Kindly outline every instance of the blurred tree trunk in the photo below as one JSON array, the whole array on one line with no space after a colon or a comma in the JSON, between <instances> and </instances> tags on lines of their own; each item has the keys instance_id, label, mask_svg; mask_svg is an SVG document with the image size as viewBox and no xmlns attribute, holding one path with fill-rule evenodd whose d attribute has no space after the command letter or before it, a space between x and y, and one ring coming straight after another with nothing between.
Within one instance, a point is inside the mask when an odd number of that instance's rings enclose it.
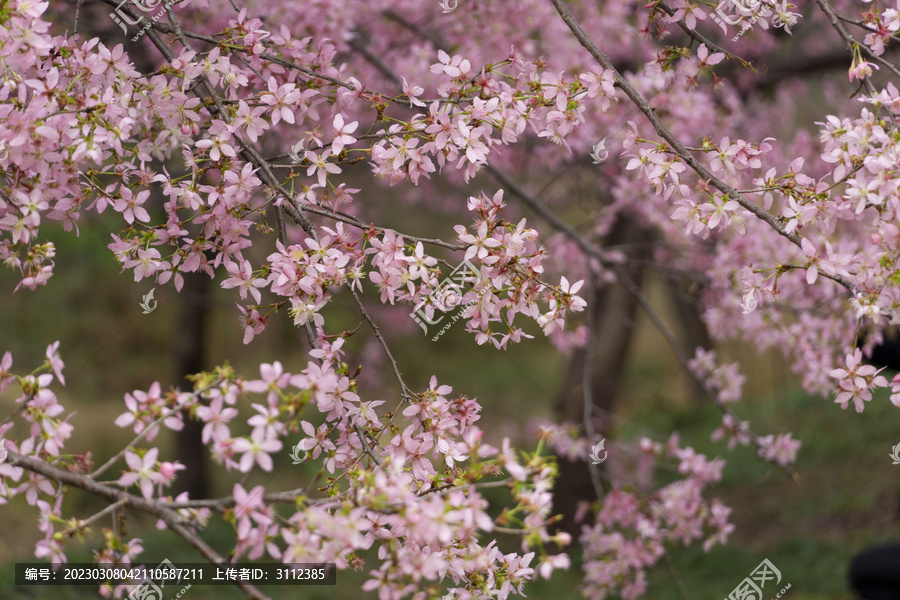
<instances>
[{"instance_id":1,"label":"blurred tree trunk","mask_svg":"<svg viewBox=\"0 0 900 600\"><path fill-rule=\"evenodd\" d=\"M693 357L698 346L708 350L712 348L712 341L707 326L702 320L698 304L698 297L702 289L699 283L687 277L669 273L667 277L670 291L670 298L675 308L676 316L681 328L682 338L682 346L689 359ZM690 377L691 400L695 402L701 402L706 399L706 392Z\"/></svg>"},{"instance_id":2,"label":"blurred tree trunk","mask_svg":"<svg viewBox=\"0 0 900 600\"><path fill-rule=\"evenodd\" d=\"M184 287L178 297L181 302L174 339L175 373L174 380L185 389L193 390L193 383L186 379L186 375L191 375L203 370L206 362L206 339L208 331L209 297L208 293L210 278L202 272L184 273ZM186 490L192 499L208 498L208 471L206 457L207 451L202 442L201 435L203 424L196 420L186 418L184 428L176 434L177 459L188 468L175 482L177 494Z\"/></svg>"},{"instance_id":3,"label":"blurred tree trunk","mask_svg":"<svg viewBox=\"0 0 900 600\"><path fill-rule=\"evenodd\" d=\"M593 335L592 370L591 374L593 403L603 415L612 412L624 372L625 360L632 340L638 304L624 286L616 282L599 287L595 292L594 317L597 328ZM553 512L563 514L563 520L557 525L559 529L570 533L575 539L580 533L580 524L575 522L575 513L580 503L598 500L590 478L587 455L574 463L563 457L559 457L560 476L556 484ZM556 404L557 419L582 424L584 411L583 380L585 349L576 349L571 357L566 378ZM636 244L628 254L629 259L648 260L651 254L651 243L655 235L641 226L634 217L624 214L619 217L603 244ZM646 266L628 263L624 268L636 285L641 286ZM608 418L594 416L594 428L598 435L605 435L610 426Z\"/></svg>"},{"instance_id":4,"label":"blurred tree trunk","mask_svg":"<svg viewBox=\"0 0 900 600\"><path fill-rule=\"evenodd\" d=\"M174 368L173 381L183 389L192 390L194 385L184 376L194 374L204 369L206 354L205 341L208 331L209 294L209 277L200 273L184 273L184 286L181 293L176 296L181 302L173 342ZM206 498L208 494L208 470L206 458L208 452L202 443L201 435L203 424L186 418L184 429L176 434L176 451L178 460L188 468L174 483L176 493L187 491L192 499ZM99 3L85 3L80 6L78 26L83 40L97 37L110 48L126 41L134 32L124 34L109 15L112 7ZM155 63L148 54L144 45L128 49L128 57L140 73L147 74L154 70ZM64 13L58 10L54 14L60 19L64 19ZM159 193L153 192L154 201L162 197Z\"/></svg>"}]
</instances>

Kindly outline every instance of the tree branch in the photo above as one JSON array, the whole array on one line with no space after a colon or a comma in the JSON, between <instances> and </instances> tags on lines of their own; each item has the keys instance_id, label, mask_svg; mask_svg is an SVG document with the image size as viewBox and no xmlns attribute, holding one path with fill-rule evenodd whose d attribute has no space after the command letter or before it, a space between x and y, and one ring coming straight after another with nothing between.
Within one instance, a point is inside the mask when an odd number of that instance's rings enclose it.
<instances>
[{"instance_id":1,"label":"tree branch","mask_svg":"<svg viewBox=\"0 0 900 600\"><path fill-rule=\"evenodd\" d=\"M778 219L746 198L714 175L693 156L687 148L665 125L643 97L615 68L611 61L592 41L582 29L562 0L550 0L563 20L568 26L579 42L603 68L614 73L615 83L638 108L652 125L660 137L669 143L675 153L703 180L707 180L727 198L735 201L751 213L771 226L774 230L800 248L802 239L795 232L788 232ZM824 276L838 283L853 293L858 291L855 285L841 275L831 276L823 273ZM826 0L816 0L821 4Z\"/></svg>"},{"instance_id":2,"label":"tree branch","mask_svg":"<svg viewBox=\"0 0 900 600\"><path fill-rule=\"evenodd\" d=\"M51 480L73 487L81 489L114 504L127 504L136 509L154 516L164 521L166 525L192 546L211 563L225 565L227 561L195 534L190 530L191 524L176 511L163 505L157 501L149 500L108 486L95 481L88 476L74 473L53 466L41 460L9 451L8 462L11 464L46 477ZM236 581L234 584L254 600L271 600L268 596L259 591L256 587L244 582Z\"/></svg>"}]
</instances>

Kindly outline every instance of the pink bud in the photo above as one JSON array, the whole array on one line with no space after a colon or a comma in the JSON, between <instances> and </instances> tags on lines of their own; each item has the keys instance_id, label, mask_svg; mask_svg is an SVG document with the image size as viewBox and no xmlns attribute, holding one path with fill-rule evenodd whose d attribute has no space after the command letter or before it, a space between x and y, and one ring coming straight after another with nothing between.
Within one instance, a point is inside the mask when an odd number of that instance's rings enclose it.
<instances>
[{"instance_id":1,"label":"pink bud","mask_svg":"<svg viewBox=\"0 0 900 600\"><path fill-rule=\"evenodd\" d=\"M872 233L870 237L871 243L875 245L879 244L882 242L882 238L879 234L875 233Z\"/></svg>"},{"instance_id":2,"label":"pink bud","mask_svg":"<svg viewBox=\"0 0 900 600\"><path fill-rule=\"evenodd\" d=\"M184 468L182 465L171 463L173 462L163 462L160 466L160 473L165 481L169 481L173 479L177 471Z\"/></svg>"},{"instance_id":3,"label":"pink bud","mask_svg":"<svg viewBox=\"0 0 900 600\"><path fill-rule=\"evenodd\" d=\"M192 127L192 132L194 136L198 136L200 132L200 128L198 123L194 123Z\"/></svg>"},{"instance_id":4,"label":"pink bud","mask_svg":"<svg viewBox=\"0 0 900 600\"><path fill-rule=\"evenodd\" d=\"M189 135L191 132L191 128L189 124L187 123L183 123L181 127L181 133L184 135Z\"/></svg>"}]
</instances>

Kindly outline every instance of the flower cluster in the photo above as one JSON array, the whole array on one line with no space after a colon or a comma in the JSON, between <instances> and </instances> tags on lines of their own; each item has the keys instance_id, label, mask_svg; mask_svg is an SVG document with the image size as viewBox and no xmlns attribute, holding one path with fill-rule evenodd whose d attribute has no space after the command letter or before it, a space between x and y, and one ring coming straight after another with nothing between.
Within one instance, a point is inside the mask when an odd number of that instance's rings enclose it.
<instances>
[{"instance_id":1,"label":"flower cluster","mask_svg":"<svg viewBox=\"0 0 900 600\"><path fill-rule=\"evenodd\" d=\"M777 436L769 435L758 439L759 451L759 455L770 461L774 462L783 467L795 463L798 450L801 445L801 441L792 439L791 433L786 434L780 434Z\"/></svg>"},{"instance_id":2,"label":"flower cluster","mask_svg":"<svg viewBox=\"0 0 900 600\"><path fill-rule=\"evenodd\" d=\"M602 41L611 64L631 64L627 76L594 63L548 2L524 0L478 6L466 19L446 20L437 36L411 25L432 18L433 4L360 0L273 4L281 23L271 27L249 13L211 10L207 0L178 3L177 22L156 24L141 44L160 43L145 72L137 71L124 47L53 32L46 2L11 1L3 7L0 43L0 260L20 275L16 290L46 285L56 265L48 220L75 234L86 218L112 228L109 248L134 279L182 289L187 273L204 273L240 299L245 344L264 331L283 308L315 346L304 369L288 374L279 362L262 366L259 379L245 380L224 368L199 382L195 391L163 393L158 382L129 394L117 423L151 445L161 425L174 430L197 418L216 462L242 475L275 469L288 435L303 432L297 446L332 480L326 498L300 499L294 515L280 515L264 487L233 486L234 505L225 516L236 527L236 556L329 560L358 567L358 551L378 544L381 561L368 585L387 599L429 589L449 573L459 597L509 596L528 578L568 565L564 556L546 552L552 466L540 456L525 457L481 443L477 403L432 380L427 390L413 395L400 378L402 407L383 416L342 362L344 333L327 332L328 307L339 294L372 304L426 303L426 315L449 308L437 291L444 265L468 260L479 272L465 282L465 322L478 343L504 348L541 329L563 348L582 346L589 337L586 325L566 331L566 321L586 305L579 297L591 248L606 245L623 217L659 234L649 262L697 278L704 322L718 339L742 336L759 347L784 348L809 392L838 391L836 402L860 411L886 381L853 345L859 319L875 338L900 320L898 133L889 116L900 109L900 93L892 82L876 88L872 73L900 24L897 7L871 5L860 21L845 21L853 35L849 77L865 85L860 97L825 87L829 111L815 138L792 124L793 107L809 86L801 79L757 95L749 71L724 80L717 71L737 56L695 36L701 22L740 24L748 60L764 59L800 18L788 0L719 3L715 16L688 0L649 4L636 12L629 3L580 4L585 36ZM698 498L720 466L676 445L667 448L684 478L652 496L673 517L671 523L619 488L590 538L595 557L630 543L613 561L589 561L589 590L633 597L643 589L643 572L676 529L695 540L712 521L723 526L728 510ZM569 246L542 247L536 227L503 205L503 193L450 192L453 185L477 185L484 168L516 170L525 191L543 171L573 177L599 138L624 161L607 160L590 181L590 218L577 229L563 227ZM39 373L13 375L10 354L0 358L0 387L21 386L16 413L30 433L7 449L85 474L93 468L87 454L73 457L61 453L72 429L50 386L65 382L55 345ZM65 561L63 544L80 529L62 520L62 498L51 478L13 465L1 464L0 503L20 494L43 512L38 556ZM476 484L505 468L524 537L522 554L507 554L475 537L493 528ZM139 492L145 500L158 500L183 467L135 441L118 456L126 466L109 493ZM470 212L475 222L456 226L454 243L402 233L383 225L403 202L457 216ZM727 413L713 438L729 437L729 447L754 441L767 460L790 465L800 444L788 435L754 437L746 423ZM735 365L716 366L714 354L698 352L690 366L722 405L739 399L743 380ZM741 315L733 296L738 273L767 300L766 314ZM107 532L101 556L126 563L141 552L141 542ZM350 188L367 171L393 185L391 202L375 202L376 188ZM200 530L211 513L182 494L178 514ZM599 286L616 278L607 261L591 267ZM692 36L686 48L662 39L682 25ZM563 453L587 454L584 443L559 435ZM631 244L603 252L628 264ZM812 27L829 27L833 16L811 12ZM458 252L443 262L429 251L433 245ZM815 35L802 49L816 54L824 37ZM543 217L567 201L548 197ZM547 276L550 252L562 271ZM638 128L634 107L653 123ZM900 405L900 383L894 378L892 401ZM646 456L662 452L648 442Z\"/></svg>"},{"instance_id":3,"label":"flower cluster","mask_svg":"<svg viewBox=\"0 0 900 600\"><path fill-rule=\"evenodd\" d=\"M716 365L716 352L698 347L694 358L688 361L688 366L697 378L704 382L705 387L713 395L713 399L721 403L731 403L740 400L742 393L741 391L746 378L738 372L739 365L735 363L724 365Z\"/></svg>"},{"instance_id":4,"label":"flower cluster","mask_svg":"<svg viewBox=\"0 0 900 600\"><path fill-rule=\"evenodd\" d=\"M519 457L505 439L500 450L483 442L483 432L475 425L481 408L475 400L451 395L453 389L432 379L427 389L411 397L401 416L408 422L402 429L393 423L394 415L377 413L383 401L361 401L341 359L343 339L321 345L304 371L291 375L279 362L261 365L259 379L244 379L226 367L196 376L195 391L161 394L159 385L125 395L126 411L115 422L121 427L130 427L138 436L116 459L124 458L124 468L114 485L102 483L108 498L137 486L144 500L173 504L186 525L202 531L215 512L234 527L237 543L231 559L268 557L289 562L334 562L342 569L363 564L357 553L377 545L379 561L364 589L387 589L399 596L409 585L438 587L448 577L456 593L479 597L517 593L536 572L545 577L570 563L565 555L547 553L549 544L566 545L569 537L549 534L554 465L538 453ZM322 470L341 476L331 479L322 498L305 498L285 514L262 484L250 489L233 484L233 506L212 510L194 504L186 493L174 499L163 492L185 468L181 463L163 460L158 446L142 447L137 441L151 442L160 424L178 430L186 418L199 420L214 460L242 474L272 470L286 438L299 427L306 436L297 443ZM60 455L72 428L56 418L63 410L50 387L55 380L64 381L57 343L47 348L47 359L36 375L15 376L9 351L0 360L0 386L16 380L23 389L17 417L33 424L28 437L7 442L7 447L22 457L57 457L57 465L93 478L110 465L95 470L86 456ZM42 511L41 530L46 533L35 549L37 557L49 557L55 565L66 561L66 541L86 531L90 520L64 519L61 498L52 479L15 465L21 458L15 455L10 462L0 464L0 500L4 503L20 495ZM499 552L494 541L482 546L479 534L492 532L497 521L487 513L488 503L478 490L479 482L506 472L514 508L501 522L521 528L523 554ZM127 565L142 552L141 540L104 528L104 560ZM388 430L394 436L385 448L371 442ZM129 587L103 588L103 595L120 597ZM308 417L323 422L318 428L300 416L304 411L317 413ZM0 423L0 432L8 433L15 422ZM264 397L261 403L247 401L250 394Z\"/></svg>"},{"instance_id":5,"label":"flower cluster","mask_svg":"<svg viewBox=\"0 0 900 600\"><path fill-rule=\"evenodd\" d=\"M886 378L878 374L883 370L870 365L862 365L862 351L858 348L846 356L846 367L834 369L828 374L837 380L837 386L838 392L834 401L844 409L848 409L848 404L852 401L857 412L863 412L864 404L872 399L871 390L878 387L888 387Z\"/></svg>"},{"instance_id":6,"label":"flower cluster","mask_svg":"<svg viewBox=\"0 0 900 600\"><path fill-rule=\"evenodd\" d=\"M614 594L629 600L639 597L646 591L646 573L665 553L665 544L679 542L686 545L695 540L703 539L703 549L708 552L715 543L724 544L735 527L727 521L732 510L716 500L706 500L702 495L705 488L720 479L725 462L721 459L709 460L689 447L680 447L678 435L673 435L664 446L644 438L640 443L642 451L655 458L677 459L680 479L646 495L629 491L617 483L605 497L592 525L585 525L580 540L585 550L585 580L583 591L588 598L600 600Z\"/></svg>"}]
</instances>

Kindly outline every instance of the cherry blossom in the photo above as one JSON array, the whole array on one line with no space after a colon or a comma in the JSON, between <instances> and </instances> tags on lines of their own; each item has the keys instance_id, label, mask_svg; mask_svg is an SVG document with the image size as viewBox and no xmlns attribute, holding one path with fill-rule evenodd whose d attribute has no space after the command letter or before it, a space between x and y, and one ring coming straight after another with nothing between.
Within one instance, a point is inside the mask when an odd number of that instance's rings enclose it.
<instances>
[{"instance_id":1,"label":"cherry blossom","mask_svg":"<svg viewBox=\"0 0 900 600\"><path fill-rule=\"evenodd\" d=\"M21 386L14 416L0 426L15 463L0 463L0 504L20 495L44 514L35 556L65 563L69 540L55 537L65 492L57 482L23 466L19 455L84 476L125 463L118 487L138 485L145 500L163 508L167 483L192 474L175 462L159 462L153 443L161 427L177 430L195 418L216 463L245 474L275 470L278 451L297 444L320 474L334 474L324 491L280 508L263 500L278 484L232 489L234 508L210 510L183 494L174 500L187 527L162 526L184 532L219 516L235 528L236 545L221 554L362 566L357 551L378 547L364 587L388 599L453 588L459 597L508 597L525 591L525 581L570 566L566 556L546 547L570 541L552 533L552 468L540 457L482 443L479 403L433 377L425 390L413 390L389 348L415 324L390 319L421 304L428 321L449 317L440 285L456 264L471 268L452 299L466 304L458 316L473 342L503 350L544 333L563 351L591 343L584 282L602 287L622 278L633 258L631 247L610 248L608 235L623 216L660 236L646 262L698 278L698 307L716 342L733 339L782 351L808 391L861 411L888 380L863 360L887 327L900 323L897 135L889 115L900 111L900 96L884 51L900 29L900 10L870 3L864 16L838 15L852 86L816 91L826 115L816 124L794 110L809 84L795 75L760 95L759 74L745 67L771 58L802 17L811 29L832 27L834 17L815 8L795 14L786 3L733 8L724 20L741 28L726 51L714 22L729 33L718 9L688 0L642 6L578 3L567 17L556 3L506 2L443 24L438 35L401 24L429 22L435 6L411 2L390 18L381 4L356 0L270 7L281 17L275 26L251 7L214 11L203 2L179 4L176 23L154 22L139 42L73 37L47 3L15 0L7 6L0 41L5 68L0 91L0 261L17 274L15 293L31 293L56 274L54 238L102 226L111 252L131 278L181 290L187 274L200 273L240 301L234 314L245 344L265 344L267 327L296 327L307 348L291 374L287 361L261 365L259 379L245 379L223 367L203 375L194 389L163 392L159 382L124 395L125 410L114 422L139 437L104 468L69 450L74 421L57 398L56 382L66 385L59 341L48 346L38 370L14 372L11 352L0 357L0 390ZM644 496L621 480L612 481L583 535L586 595L636 597L648 591L646 573L673 543L698 543L706 550L728 540L730 509L705 495L724 463L684 447L675 435L668 440L615 440L634 447ZM744 377L737 364L718 364L715 348L679 352L691 373L724 416L712 439L757 446L760 457L788 471L802 446L790 433L757 433L741 418ZM516 483L508 491L521 516L522 550L505 554L484 533L494 529L478 479L508 476ZM611 156L591 177L600 201L583 211L569 186L599 140L605 140ZM543 431L560 456L584 458L593 443L575 424L574 431ZM372 336L360 378L353 374L356 330L340 331L345 306L359 311L360 330ZM139 539L111 531L97 555L129 562L143 551ZM372 364L384 365L394 387L373 399ZM424 216L427 209L447 219L417 231L396 214ZM654 487L656 462L676 461L677 480ZM823 35L800 40L802 54L817 56L829 40ZM739 300L750 289L764 301L752 313L742 313ZM410 40L403 53L394 52L400 30ZM893 379L890 400L900 407L900 383ZM578 209L590 217L582 224L568 221ZM125 492L110 484L105 500ZM584 37L570 35L580 21ZM128 590L103 589L118 598Z\"/></svg>"},{"instance_id":2,"label":"cherry blossom","mask_svg":"<svg viewBox=\"0 0 900 600\"><path fill-rule=\"evenodd\" d=\"M143 456L131 451L125 451L125 461L131 470L123 474L117 482L119 486L129 487L137 483L144 498L152 497L154 484L162 482L164 478L157 467L157 457L159 452L158 448L150 448Z\"/></svg>"},{"instance_id":3,"label":"cherry blossom","mask_svg":"<svg viewBox=\"0 0 900 600\"><path fill-rule=\"evenodd\" d=\"M264 428L256 428L251 434L249 439L244 437L235 439L231 446L234 451L243 454L240 460L239 467L242 472L249 472L255 462L265 471L272 471L273 463L270 454L279 451L283 446L281 442L267 434L271 433Z\"/></svg>"}]
</instances>

